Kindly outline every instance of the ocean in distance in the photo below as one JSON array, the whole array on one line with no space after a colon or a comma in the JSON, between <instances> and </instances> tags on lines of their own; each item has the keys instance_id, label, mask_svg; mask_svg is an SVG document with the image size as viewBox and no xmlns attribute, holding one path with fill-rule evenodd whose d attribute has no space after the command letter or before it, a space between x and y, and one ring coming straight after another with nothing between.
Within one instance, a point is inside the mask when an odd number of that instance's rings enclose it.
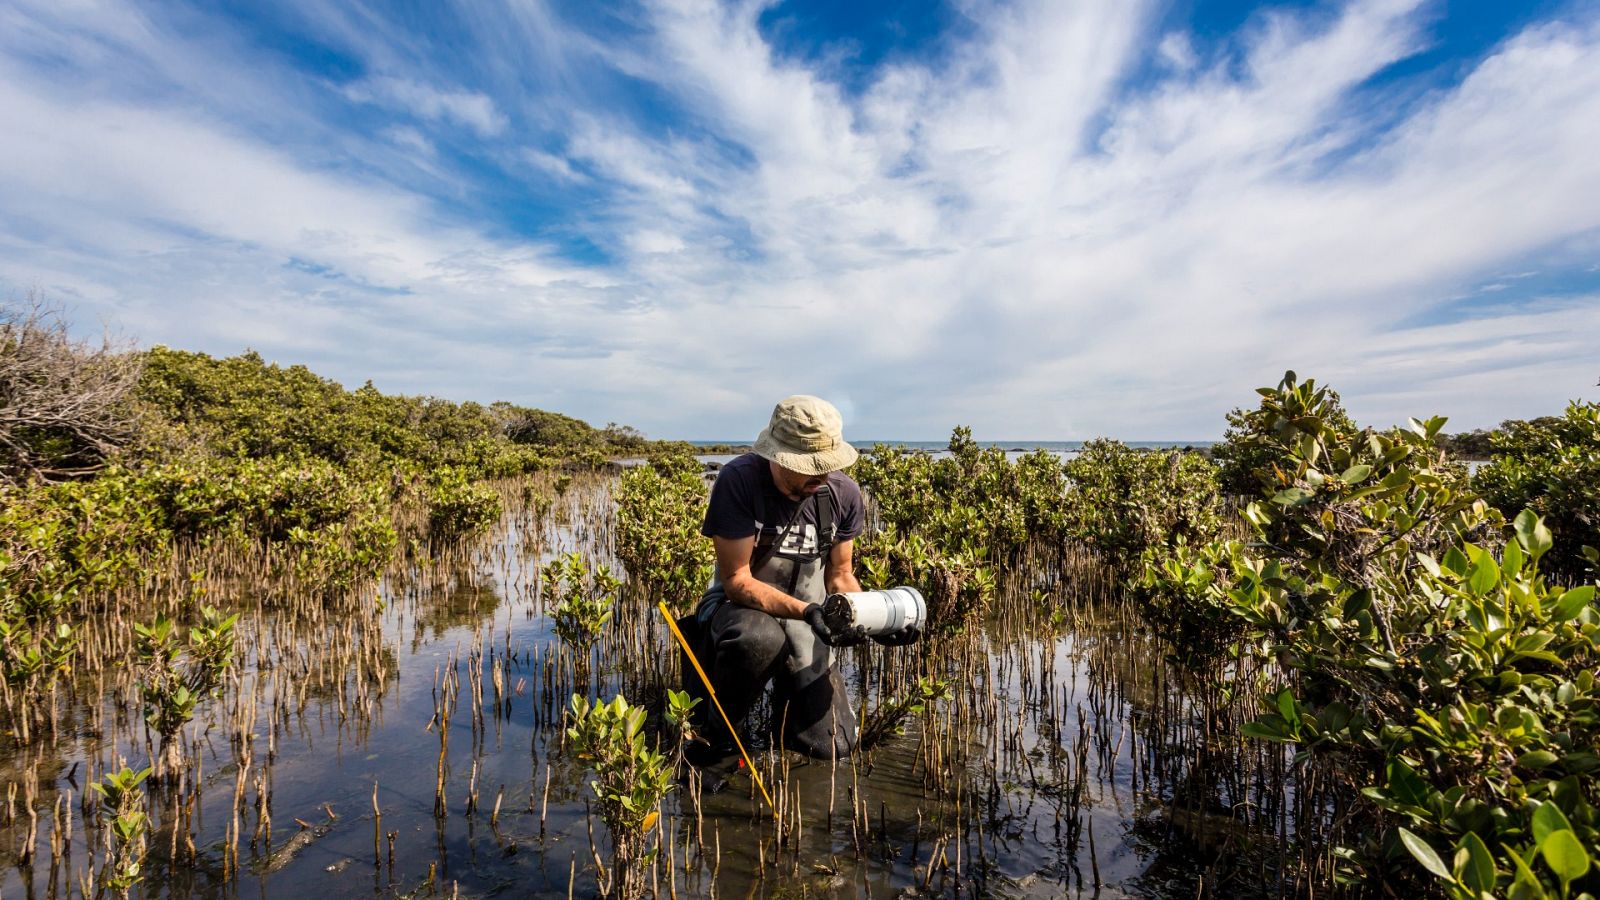
<instances>
[{"instance_id":1,"label":"ocean in distance","mask_svg":"<svg viewBox=\"0 0 1600 900\"><path fill-rule=\"evenodd\" d=\"M1005 449L1009 452L1031 452L1039 449L1060 453L1075 453L1081 451L1086 441L976 441L979 446ZM948 446L948 440L913 441L901 440L876 440L847 437L848 442L864 452L879 444L904 447L912 450L945 451ZM1156 441L1121 441L1127 446L1135 448L1156 449L1207 448L1217 442L1213 440L1182 441L1178 440L1160 440ZM686 441L692 445L748 445L752 439L727 441L703 440Z\"/></svg>"},{"instance_id":2,"label":"ocean in distance","mask_svg":"<svg viewBox=\"0 0 1600 900\"><path fill-rule=\"evenodd\" d=\"M1080 453L1086 441L976 441L979 446L990 448L999 448L1005 451L1008 460L1014 461L1022 455L1043 449L1064 459L1069 459ZM904 441L846 438L851 444L864 453L879 445L904 447L909 450L926 452L936 457L948 455L948 440L920 441ZM1126 446L1143 449L1159 449L1208 448L1217 441L1123 441ZM696 457L704 462L722 464L734 459L735 455L717 454L707 454ZM729 441L696 440L685 443L704 446L721 445L748 445L749 441Z\"/></svg>"}]
</instances>

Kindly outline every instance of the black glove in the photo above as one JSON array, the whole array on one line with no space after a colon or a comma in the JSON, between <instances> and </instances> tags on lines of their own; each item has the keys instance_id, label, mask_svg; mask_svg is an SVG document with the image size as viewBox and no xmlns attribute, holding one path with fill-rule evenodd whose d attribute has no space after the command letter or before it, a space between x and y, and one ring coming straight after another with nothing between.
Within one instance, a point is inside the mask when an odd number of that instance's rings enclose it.
<instances>
[{"instance_id":1,"label":"black glove","mask_svg":"<svg viewBox=\"0 0 1600 900\"><path fill-rule=\"evenodd\" d=\"M917 626L911 625L889 634L872 636L872 639L880 645L891 647L907 646L915 642L920 638L921 632Z\"/></svg>"},{"instance_id":2,"label":"black glove","mask_svg":"<svg viewBox=\"0 0 1600 900\"><path fill-rule=\"evenodd\" d=\"M837 631L830 628L823 615L822 604L814 603L807 606L803 614L803 618L822 641L831 647L847 647L862 643L867 637L864 628L856 626Z\"/></svg>"}]
</instances>

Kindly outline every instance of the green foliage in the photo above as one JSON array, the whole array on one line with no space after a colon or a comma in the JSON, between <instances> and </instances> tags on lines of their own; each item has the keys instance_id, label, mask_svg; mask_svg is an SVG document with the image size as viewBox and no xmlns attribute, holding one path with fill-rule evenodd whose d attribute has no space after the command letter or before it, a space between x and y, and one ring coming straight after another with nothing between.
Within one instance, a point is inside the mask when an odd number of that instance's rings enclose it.
<instances>
[{"instance_id":1,"label":"green foliage","mask_svg":"<svg viewBox=\"0 0 1600 900\"><path fill-rule=\"evenodd\" d=\"M438 543L455 541L482 532L498 521L502 513L502 504L499 494L489 487L469 480L465 471L454 467L442 467L429 473L424 494L428 508L429 538Z\"/></svg>"},{"instance_id":2,"label":"green foliage","mask_svg":"<svg viewBox=\"0 0 1600 900\"><path fill-rule=\"evenodd\" d=\"M592 463L610 449L602 432L567 417L503 403L490 408L423 397L388 396L368 385L351 392L301 366L279 367L252 353L224 359L158 347L143 354L136 396L147 412L142 455L131 468L111 469L101 476L108 489L71 496L58 492L31 498L8 497L7 506L94 506L83 521L114 520L137 546L159 545L161 528L171 537L210 540L242 536L303 547L331 542L308 534L344 530L335 543L359 543L352 556L370 571L393 547L376 520L389 518L391 503L419 485L434 537L451 540L480 531L498 515L499 501L477 481L547 468L562 453L581 454ZM0 540L9 540L55 515L17 516L0 527ZM140 523L118 507L129 502L156 504L152 522ZM618 427L617 433L632 449L638 435ZM35 547L50 540L47 536L28 539ZM98 588L109 583L96 572Z\"/></svg>"},{"instance_id":3,"label":"green foliage","mask_svg":"<svg viewBox=\"0 0 1600 900\"><path fill-rule=\"evenodd\" d=\"M1281 391L1263 398L1262 411L1282 445L1284 462L1261 487L1267 502L1250 503L1244 514L1259 535L1281 555L1297 560L1311 579L1332 578L1361 590L1388 589L1401 594L1416 565L1415 554L1441 555L1447 548L1468 539L1489 540L1502 521L1469 487L1464 470L1437 450L1433 440L1445 422L1438 417L1384 433L1352 433L1327 421L1333 410L1315 402L1307 404L1305 386L1294 386L1291 372ZM1379 632L1391 632L1380 607L1372 620ZM1316 593L1305 600L1313 606L1323 601Z\"/></svg>"},{"instance_id":4,"label":"green foliage","mask_svg":"<svg viewBox=\"0 0 1600 900\"><path fill-rule=\"evenodd\" d=\"M643 433L633 427L609 422L598 432L609 451L618 455L626 454L633 455L648 452L656 445L645 437ZM676 442L681 446L681 442Z\"/></svg>"},{"instance_id":5,"label":"green foliage","mask_svg":"<svg viewBox=\"0 0 1600 900\"><path fill-rule=\"evenodd\" d=\"M1407 850L1460 898L1508 890L1520 896L1569 896L1568 883L1587 871L1587 857L1570 851L1600 843L1595 774L1600 771L1600 693L1595 690L1595 667L1600 664L1600 613L1593 585L1567 590L1551 586L1538 575L1537 560L1548 543L1536 518L1525 512L1500 558L1471 542L1454 549L1439 563L1424 563L1416 585L1416 606L1432 611L1397 649L1395 660L1376 655L1376 648L1328 642L1325 651L1301 664L1318 682L1366 667L1380 674L1363 680L1383 691L1309 707L1285 691L1275 698L1275 710L1250 727L1254 737L1301 742L1312 750L1364 761L1369 771L1363 796L1408 828ZM1379 866L1387 848L1374 841L1355 858L1367 866ZM1431 867L1424 847L1448 847L1454 863ZM1330 659L1372 653L1336 668ZM1292 645L1297 653L1311 645L1302 640Z\"/></svg>"},{"instance_id":6,"label":"green foliage","mask_svg":"<svg viewBox=\"0 0 1600 900\"><path fill-rule=\"evenodd\" d=\"M280 367L266 362L254 351L224 359L157 346L146 353L144 374L139 386L139 397L181 433L188 443L204 445L221 455L259 457L300 454L336 461L349 461L370 447L381 447L393 452L399 449L404 435L379 411L381 394L368 388L349 396L339 384L319 377L303 366Z\"/></svg>"},{"instance_id":7,"label":"green foliage","mask_svg":"<svg viewBox=\"0 0 1600 900\"><path fill-rule=\"evenodd\" d=\"M186 636L180 640L175 622L161 615L149 625L135 624L140 689L147 724L161 737L163 752L157 775L164 778L181 766L181 760L174 758L180 749L174 738L182 727L192 719L198 703L216 693L227 670L233 667L237 613L226 617L210 606L200 609L201 621L189 628Z\"/></svg>"},{"instance_id":8,"label":"green foliage","mask_svg":"<svg viewBox=\"0 0 1600 900\"><path fill-rule=\"evenodd\" d=\"M949 441L950 456L939 458L881 445L863 456L851 473L873 499L882 528L859 541L859 557L869 584L907 583L920 586L929 604L930 626L939 631L957 630L982 613L994 596L997 583L994 566L1014 556L1034 540L1046 545L1059 544L1063 523L1059 505L1066 483L1058 458L1043 450L1011 462L999 448L981 448L972 440L970 429L958 426Z\"/></svg>"},{"instance_id":9,"label":"green foliage","mask_svg":"<svg viewBox=\"0 0 1600 900\"><path fill-rule=\"evenodd\" d=\"M645 709L631 705L619 694L608 703L598 702L592 705L584 696L574 694L571 700L567 738L579 759L586 761L598 777L590 784L612 840L612 870L602 874L602 893L610 893L614 885L620 897L636 897L644 895L643 868L651 858L641 853L645 837L659 815L659 804L672 787L672 769L662 754L646 745L644 733Z\"/></svg>"},{"instance_id":10,"label":"green foliage","mask_svg":"<svg viewBox=\"0 0 1600 900\"><path fill-rule=\"evenodd\" d=\"M120 469L94 479L62 483L0 486L0 674L14 690L0 692L18 736L27 741L34 724L47 718L47 707L36 700L48 694L70 668L78 650L78 620L89 599L139 578L143 561L168 538L159 512L143 501L131 479Z\"/></svg>"},{"instance_id":11,"label":"green foliage","mask_svg":"<svg viewBox=\"0 0 1600 900\"><path fill-rule=\"evenodd\" d=\"M1131 449L1113 440L1088 441L1080 454L1065 464L1065 473L1072 486L1065 496L1062 510L1066 534L1094 548L1104 562L1118 571L1136 571L1146 556L1183 543L1194 544L1215 538L1220 532L1222 508L1215 467L1199 453L1188 451L1151 451Z\"/></svg>"},{"instance_id":12,"label":"green foliage","mask_svg":"<svg viewBox=\"0 0 1600 900\"><path fill-rule=\"evenodd\" d=\"M919 531L903 534L890 526L859 540L857 550L864 585L909 584L919 585L928 607L930 632L957 633L982 616L997 595L998 579L984 552L944 549L939 535Z\"/></svg>"},{"instance_id":13,"label":"green foliage","mask_svg":"<svg viewBox=\"0 0 1600 900\"><path fill-rule=\"evenodd\" d=\"M970 429L958 426L951 435L948 456L940 458L880 444L859 460L851 475L873 496L881 522L903 533L937 534L940 551L975 558L999 558L1016 552L1035 538L1048 543L1060 537L1061 525L1058 502L1066 487L1058 458L1043 450L1010 462L1001 448L982 448L972 440Z\"/></svg>"},{"instance_id":14,"label":"green foliage","mask_svg":"<svg viewBox=\"0 0 1600 900\"><path fill-rule=\"evenodd\" d=\"M344 589L379 569L397 545L392 505L409 496L425 506L428 538L435 543L453 543L480 533L496 521L502 509L498 494L480 481L546 469L560 459L596 467L615 449L606 434L574 418L502 402L486 407L431 398L384 395L369 384L351 392L301 366L270 365L254 352L222 359L159 347L146 353L138 394L156 423L146 438L146 467L175 534L205 537L249 535L268 542L289 542L292 559L304 561L332 589ZM617 438L632 450L643 438L627 429L615 428Z\"/></svg>"},{"instance_id":15,"label":"green foliage","mask_svg":"<svg viewBox=\"0 0 1600 900\"><path fill-rule=\"evenodd\" d=\"M511 476L544 469L561 459L603 462L605 455L616 451L601 432L576 419L503 402L488 407L433 398L382 394L369 383L353 392L300 366L269 365L255 352L222 359L160 347L147 351L137 393L159 425L147 437L147 453L165 455L177 448L200 446L219 456L320 458L340 465L358 465L373 471L397 469L428 472L447 467L463 469L471 479Z\"/></svg>"},{"instance_id":16,"label":"green foliage","mask_svg":"<svg viewBox=\"0 0 1600 900\"><path fill-rule=\"evenodd\" d=\"M1463 474L1436 449L1442 418L1383 433L1351 434L1330 414L1327 402L1289 376L1277 390L1264 390L1260 418L1281 454L1263 492L1271 497L1246 509L1257 543L1232 543L1216 551L1227 574L1206 590L1274 644L1272 653L1295 670L1297 684L1268 698L1269 712L1243 728L1251 738L1298 743L1307 755L1325 759L1360 790L1370 817L1380 824L1343 852L1356 878L1393 881L1409 860L1457 895L1565 896L1588 862L1571 848L1595 846L1600 703L1594 687L1600 619L1592 585L1569 591L1546 583L1538 565L1552 546L1549 530L1531 511L1520 514L1498 556L1503 519L1467 488ZM1549 825L1558 812L1564 827Z\"/></svg>"},{"instance_id":17,"label":"green foliage","mask_svg":"<svg viewBox=\"0 0 1600 900\"><path fill-rule=\"evenodd\" d=\"M102 875L103 883L124 896L141 880L150 822L146 810L146 800L142 785L152 772L149 767L136 772L124 765L119 772L107 772L100 780L88 785L100 798L100 816L110 830L113 838L111 856Z\"/></svg>"},{"instance_id":18,"label":"green foliage","mask_svg":"<svg viewBox=\"0 0 1600 900\"><path fill-rule=\"evenodd\" d=\"M1593 579L1597 572L1595 547L1600 547L1600 403L1570 403L1563 416L1505 423L1493 436L1494 460L1478 471L1473 484L1491 504L1508 513L1528 508L1544 518L1555 536L1556 546L1542 567L1548 576L1567 585Z\"/></svg>"},{"instance_id":19,"label":"green foliage","mask_svg":"<svg viewBox=\"0 0 1600 900\"><path fill-rule=\"evenodd\" d=\"M709 542L699 533L708 491L699 463L690 456L671 454L653 458L650 464L625 469L616 491L617 515L616 553L630 579L655 599L666 602L670 608L686 611L700 596L711 577L715 557Z\"/></svg>"},{"instance_id":20,"label":"green foliage","mask_svg":"<svg viewBox=\"0 0 1600 900\"><path fill-rule=\"evenodd\" d=\"M351 392L301 366L270 365L254 352L222 359L160 347L141 353L73 343L63 322L48 311L16 314L0 305L0 677L0 703L18 741L29 742L38 725L53 721L55 689L78 660L83 621L98 616L115 621L127 588L169 564L177 551L202 553L216 575L265 575L271 588L316 597L341 597L380 573L399 545L399 528L422 532L411 512L420 509L432 544L451 544L481 533L501 516L500 491L483 483L553 467L599 467L610 452L638 453L653 446L635 430L613 424L600 431L572 418L509 404L483 405L382 394L370 384ZM201 647L178 643L171 622L142 625L147 713L154 731L168 737L187 720L206 691L192 681L208 668ZM572 638L591 644L610 603L588 596L564 605ZM412 546L425 535L407 533Z\"/></svg>"},{"instance_id":21,"label":"green foliage","mask_svg":"<svg viewBox=\"0 0 1600 900\"><path fill-rule=\"evenodd\" d=\"M664 717L668 725L676 735L679 747L694 737L693 721L696 715L694 709L701 703L701 698L693 697L686 691L668 689Z\"/></svg>"},{"instance_id":22,"label":"green foliage","mask_svg":"<svg viewBox=\"0 0 1600 900\"><path fill-rule=\"evenodd\" d=\"M1142 556L1143 570L1135 585L1134 596L1145 619L1158 627L1171 648L1171 658L1183 665L1201 669L1232 648L1250 633L1249 623L1235 613L1228 593L1230 560L1243 551L1239 543L1214 541L1192 546L1182 539L1169 547L1148 548Z\"/></svg>"},{"instance_id":23,"label":"green foliage","mask_svg":"<svg viewBox=\"0 0 1600 900\"><path fill-rule=\"evenodd\" d=\"M62 621L51 627L31 627L23 621L0 618L0 674L7 688L4 693L9 720L16 725L16 736L26 741L36 720L43 719L43 713L29 703L31 699L51 692L57 681L69 672L79 637L76 628ZM20 703L13 703L12 697L20 698Z\"/></svg>"},{"instance_id":24,"label":"green foliage","mask_svg":"<svg viewBox=\"0 0 1600 900\"><path fill-rule=\"evenodd\" d=\"M931 711L937 703L950 701L953 696L949 680L928 676L919 679L910 691L902 696L886 698L869 714L865 716L860 732L858 747L864 752L872 750L890 736L904 734L905 720L914 715L922 715Z\"/></svg>"},{"instance_id":25,"label":"green foliage","mask_svg":"<svg viewBox=\"0 0 1600 900\"><path fill-rule=\"evenodd\" d=\"M597 566L592 575L578 552L571 552L547 564L542 571L542 579L547 591L546 603L553 603L550 613L555 633L561 641L577 651L580 660L585 660L613 613L613 601L619 583L605 566Z\"/></svg>"},{"instance_id":26,"label":"green foliage","mask_svg":"<svg viewBox=\"0 0 1600 900\"><path fill-rule=\"evenodd\" d=\"M157 346L147 353L138 395L190 443L200 443L219 455L255 457L310 456L338 463L394 458L443 465L477 441L490 441L499 435L499 422L478 404L453 404L436 399L386 396L368 384L353 393L299 365L286 367L266 363L256 352L222 359Z\"/></svg>"},{"instance_id":27,"label":"green foliage","mask_svg":"<svg viewBox=\"0 0 1600 900\"><path fill-rule=\"evenodd\" d=\"M365 474L319 460L190 457L152 466L131 474L133 491L147 498L161 515L161 523L176 538L204 542L228 540L279 542L293 539L298 533L331 528L337 524L388 511L389 499L385 486Z\"/></svg>"},{"instance_id":28,"label":"green foliage","mask_svg":"<svg viewBox=\"0 0 1600 900\"><path fill-rule=\"evenodd\" d=\"M125 470L114 469L93 480L50 485L0 488L0 618L35 625L52 621L73 607L83 596L121 586L137 574L140 554L168 535L159 510L153 509L141 492L139 483Z\"/></svg>"},{"instance_id":29,"label":"green foliage","mask_svg":"<svg viewBox=\"0 0 1600 900\"><path fill-rule=\"evenodd\" d=\"M1250 410L1236 409L1226 415L1228 425L1223 440L1211 449L1212 459L1217 463L1220 488L1228 496L1256 496L1264 484L1272 483L1279 472L1292 465L1288 455L1285 431L1294 420L1292 416L1287 418L1263 407ZM1289 410L1315 410L1314 414L1325 430L1348 438L1360 430L1341 405L1339 395L1326 387L1317 387L1313 378L1299 384L1291 370L1276 388L1264 388L1257 390L1263 397L1286 404Z\"/></svg>"},{"instance_id":30,"label":"green foliage","mask_svg":"<svg viewBox=\"0 0 1600 900\"><path fill-rule=\"evenodd\" d=\"M569 416L501 402L490 406L490 412L498 422L506 437L516 444L547 448L558 451L592 447L601 448L603 443L602 436L588 423Z\"/></svg>"},{"instance_id":31,"label":"green foliage","mask_svg":"<svg viewBox=\"0 0 1600 900\"><path fill-rule=\"evenodd\" d=\"M386 396L369 385L352 392L301 367L271 366L254 353L223 359L159 347L142 354L135 394L144 411L142 450L90 479L58 484L0 484L0 662L9 683L43 690L70 661L70 643L58 632L102 597L125 587L178 544L268 549L274 576L295 575L298 590L337 594L377 575L398 546L394 504L408 496L425 505L429 534L435 541L454 541L481 532L500 516L500 496L479 481L533 471L551 465L552 453L577 448L588 454L608 446L594 429L570 419L567 432L540 431L541 437L521 443L507 434L508 422L522 422L520 437L527 440L544 413L501 403L492 409L428 398Z\"/></svg>"},{"instance_id":32,"label":"green foliage","mask_svg":"<svg viewBox=\"0 0 1600 900\"><path fill-rule=\"evenodd\" d=\"M388 485L361 470L314 459L221 459L201 456L175 460L128 473L131 495L144 497L167 539L204 545L225 542L245 549L277 544L279 551L272 556L275 577L294 573L304 591L337 594L375 576L392 555L397 542Z\"/></svg>"},{"instance_id":33,"label":"green foliage","mask_svg":"<svg viewBox=\"0 0 1600 900\"><path fill-rule=\"evenodd\" d=\"M1452 434L1440 433L1435 440L1436 445L1453 459L1477 461L1484 461L1491 458L1493 451L1493 440L1497 432L1483 429L1476 429L1472 431ZM1512 423L1502 423L1503 429Z\"/></svg>"}]
</instances>

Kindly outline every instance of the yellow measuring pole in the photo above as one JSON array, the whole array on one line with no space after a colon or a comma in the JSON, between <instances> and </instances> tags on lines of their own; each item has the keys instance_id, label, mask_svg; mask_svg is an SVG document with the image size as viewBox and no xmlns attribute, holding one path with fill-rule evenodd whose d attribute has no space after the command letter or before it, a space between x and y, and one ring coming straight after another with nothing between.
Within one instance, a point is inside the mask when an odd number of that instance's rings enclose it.
<instances>
[{"instance_id":1,"label":"yellow measuring pole","mask_svg":"<svg viewBox=\"0 0 1600 900\"><path fill-rule=\"evenodd\" d=\"M717 699L714 688L692 649L676 623L675 619L664 601L659 601L658 606L670 629L684 651L708 691L714 705L726 724L755 784L760 790L770 809L776 814L776 808L761 779L750 757L739 738L736 729Z\"/></svg>"}]
</instances>

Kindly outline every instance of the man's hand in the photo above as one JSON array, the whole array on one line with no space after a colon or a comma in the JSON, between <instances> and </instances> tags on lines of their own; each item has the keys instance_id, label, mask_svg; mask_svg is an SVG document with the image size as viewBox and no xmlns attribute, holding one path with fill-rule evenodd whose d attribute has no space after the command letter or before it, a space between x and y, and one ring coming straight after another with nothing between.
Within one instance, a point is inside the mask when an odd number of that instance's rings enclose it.
<instances>
[{"instance_id":1,"label":"man's hand","mask_svg":"<svg viewBox=\"0 0 1600 900\"><path fill-rule=\"evenodd\" d=\"M882 646L896 647L909 645L917 641L920 637L921 631L914 625L910 625L895 632L884 635L876 635L871 638Z\"/></svg>"},{"instance_id":2,"label":"man's hand","mask_svg":"<svg viewBox=\"0 0 1600 900\"><path fill-rule=\"evenodd\" d=\"M826 644L833 647L847 647L862 643L867 637L864 628L856 626L838 631L831 629L824 618L821 603L812 603L805 608L803 618L819 638Z\"/></svg>"}]
</instances>

